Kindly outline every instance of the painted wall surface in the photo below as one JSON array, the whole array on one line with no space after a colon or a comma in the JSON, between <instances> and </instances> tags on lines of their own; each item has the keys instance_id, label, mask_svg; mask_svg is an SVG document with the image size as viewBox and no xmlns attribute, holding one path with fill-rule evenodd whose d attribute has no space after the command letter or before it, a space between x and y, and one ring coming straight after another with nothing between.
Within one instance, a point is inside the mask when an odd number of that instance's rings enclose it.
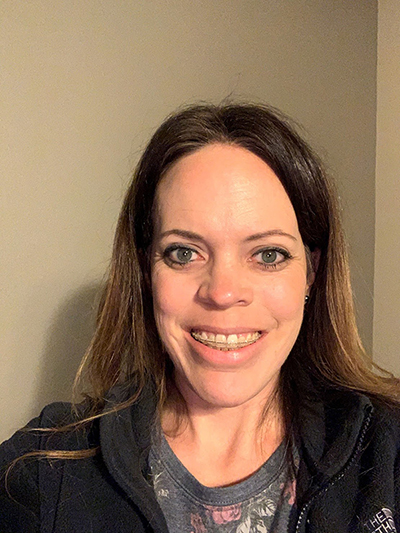
<instances>
[{"instance_id":1,"label":"painted wall surface","mask_svg":"<svg viewBox=\"0 0 400 533\"><path fill-rule=\"evenodd\" d=\"M374 300L374 360L379 364L390 369L400 377L399 333L400 329L400 289L399 276L400 254L400 86L400 3L396 0L380 0L378 14L377 113L376 207L376 228Z\"/></svg>"},{"instance_id":2,"label":"painted wall surface","mask_svg":"<svg viewBox=\"0 0 400 533\"><path fill-rule=\"evenodd\" d=\"M325 159L332 173L338 176L349 238L361 330L367 346L371 346L372 318L373 260L374 232L375 109L376 83L376 3L369 0L293 0L289 2L257 0L207 0L200 2L181 0L122 1L118 2L43 0L3 0L0 5L1 124L0 135L1 194L0 269L1 300L0 373L0 439L4 438L34 415L48 401L68 399L72 378L91 335L96 294L110 257L113 233L122 197L133 167L144 144L164 116L183 103L205 100L217 102L228 96L268 102L293 115L304 127L305 134Z\"/></svg>"}]
</instances>

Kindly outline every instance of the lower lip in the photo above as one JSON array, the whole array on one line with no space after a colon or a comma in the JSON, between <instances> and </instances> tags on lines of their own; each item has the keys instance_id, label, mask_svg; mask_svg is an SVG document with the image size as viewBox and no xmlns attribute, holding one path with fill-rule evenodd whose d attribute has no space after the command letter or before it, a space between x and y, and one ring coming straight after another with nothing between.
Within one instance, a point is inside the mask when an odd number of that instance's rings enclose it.
<instances>
[{"instance_id":1,"label":"lower lip","mask_svg":"<svg viewBox=\"0 0 400 533\"><path fill-rule=\"evenodd\" d=\"M266 337L267 333L265 331L255 342L241 348L226 351L213 348L206 345L194 339L189 332L187 335L189 343L195 352L195 356L205 362L218 367L235 367L245 363L250 360L257 351L258 351L260 342Z\"/></svg>"}]
</instances>

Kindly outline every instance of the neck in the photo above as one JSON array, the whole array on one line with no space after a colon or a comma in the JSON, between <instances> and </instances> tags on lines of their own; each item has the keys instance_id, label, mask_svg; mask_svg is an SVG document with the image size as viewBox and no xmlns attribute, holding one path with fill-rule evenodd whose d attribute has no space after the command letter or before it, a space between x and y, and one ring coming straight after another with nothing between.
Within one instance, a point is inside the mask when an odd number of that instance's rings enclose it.
<instances>
[{"instance_id":1,"label":"neck","mask_svg":"<svg viewBox=\"0 0 400 533\"><path fill-rule=\"evenodd\" d=\"M221 486L237 483L254 473L272 454L283 440L284 434L284 427L278 401L271 398L266 410L266 402L250 401L245 404L232 407L207 407L198 402L186 402L186 408L181 417L177 419L177 408L172 403L166 407L162 417L162 428L173 451L188 470L205 486Z\"/></svg>"}]
</instances>

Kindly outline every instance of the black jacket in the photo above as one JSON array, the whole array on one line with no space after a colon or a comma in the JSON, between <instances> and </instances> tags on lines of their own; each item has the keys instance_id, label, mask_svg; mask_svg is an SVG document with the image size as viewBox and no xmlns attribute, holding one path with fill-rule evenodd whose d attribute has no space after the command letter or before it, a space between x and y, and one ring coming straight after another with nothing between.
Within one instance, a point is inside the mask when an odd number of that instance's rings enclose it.
<instances>
[{"instance_id":1,"label":"black jacket","mask_svg":"<svg viewBox=\"0 0 400 533\"><path fill-rule=\"evenodd\" d=\"M148 532L167 533L167 526L149 481L147 459L150 442L150 431L155 411L155 399L149 388L133 406L104 416L80 430L46 434L21 430L0 446L0 532L81 533L141 533ZM330 391L324 402L310 402L301 409L299 440L300 463L297 481L297 514L293 518L289 531L299 533L400 532L400 415L396 410L373 405L367 397L349 392ZM45 458L29 457L17 462L10 470L6 480L4 474L12 461L26 452L46 449L75 450L99 447L96 456L84 459L50 460ZM38 418L30 422L29 427L52 427L73 421L69 404L55 403L46 407ZM109 398L108 407L124 399L126 394L121 387Z\"/></svg>"}]
</instances>

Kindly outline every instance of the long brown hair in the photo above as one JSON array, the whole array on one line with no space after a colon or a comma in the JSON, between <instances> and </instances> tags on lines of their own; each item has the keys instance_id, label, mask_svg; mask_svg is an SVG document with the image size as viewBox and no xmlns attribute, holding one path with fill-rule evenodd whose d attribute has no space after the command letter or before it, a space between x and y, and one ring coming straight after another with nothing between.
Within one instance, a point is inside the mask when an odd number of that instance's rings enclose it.
<instances>
[{"instance_id":1,"label":"long brown hair","mask_svg":"<svg viewBox=\"0 0 400 533\"><path fill-rule=\"evenodd\" d=\"M75 410L74 422L58 428L39 429L49 433L74 429L110 412L132 404L150 381L155 388L160 413L172 390L178 414L185 412L182 400L171 385L172 365L160 342L153 317L149 253L152 242L154 201L157 185L171 166L181 158L209 144L222 143L240 146L252 152L268 164L282 183L294 207L301 236L309 259L312 251L319 250L319 261L298 338L281 370L279 385L276 395L280 405L286 442L286 454L289 471L293 472L292 448L300 399L307 396L311 377L314 389L317 393L327 387L358 391L391 405L399 405L399 380L373 364L366 356L356 326L346 248L336 190L333 181L326 173L318 157L298 134L289 120L278 111L270 107L251 104L192 105L173 114L160 126L151 139L138 164L125 198L117 226L110 269L98 313L97 327L90 346L81 364L75 383L75 398L81 390L90 398L84 409ZM48 449L30 452L14 460L7 472L7 476L18 461L30 456L64 459L75 459L89 457L97 453L97 448L74 451ZM107 392L116 384L125 384L127 390L134 390L124 402L105 409Z\"/></svg>"},{"instance_id":2,"label":"long brown hair","mask_svg":"<svg viewBox=\"0 0 400 533\"><path fill-rule=\"evenodd\" d=\"M307 374L312 376L315 382L360 391L387 401L395 401L398 396L397 382L388 374L374 372L361 344L355 321L346 247L335 187L316 155L281 113L269 107L251 104L192 105L170 116L153 135L139 162L124 202L117 227L109 276L98 315L97 330L79 371L77 382L89 383L94 415L103 408L105 393L117 383L134 381L139 392L149 380L154 382L160 406L166 401L171 363L160 343L153 317L151 288L149 282L149 252L152 241L154 200L157 186L166 172L177 160L209 144L226 143L242 147L252 152L268 164L282 183L293 205L304 244L309 251L320 250L319 263L299 336L282 370L280 385L288 400L287 392L301 389Z\"/></svg>"}]
</instances>

